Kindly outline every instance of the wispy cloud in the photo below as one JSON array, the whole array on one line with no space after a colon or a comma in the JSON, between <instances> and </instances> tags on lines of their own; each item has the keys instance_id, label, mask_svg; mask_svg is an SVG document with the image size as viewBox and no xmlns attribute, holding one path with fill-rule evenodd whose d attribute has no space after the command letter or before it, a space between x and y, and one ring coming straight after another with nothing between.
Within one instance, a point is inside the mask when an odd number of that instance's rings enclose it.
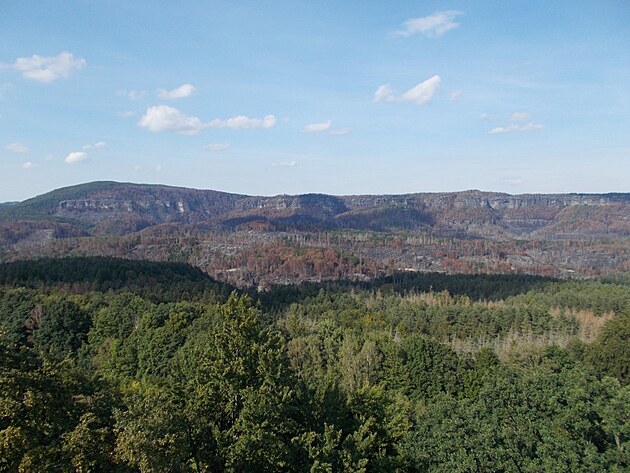
<instances>
[{"instance_id":1,"label":"wispy cloud","mask_svg":"<svg viewBox=\"0 0 630 473\"><path fill-rule=\"evenodd\" d=\"M76 152L72 152L67 155L64 159L64 161L68 164L75 164L86 160L87 158L87 153L82 151L78 151Z\"/></svg>"},{"instance_id":2,"label":"wispy cloud","mask_svg":"<svg viewBox=\"0 0 630 473\"><path fill-rule=\"evenodd\" d=\"M6 144L6 149L13 152L18 153L28 153L30 150L27 146L23 144L18 142L14 142L7 145Z\"/></svg>"},{"instance_id":3,"label":"wispy cloud","mask_svg":"<svg viewBox=\"0 0 630 473\"><path fill-rule=\"evenodd\" d=\"M381 85L374 94L373 102L379 102L383 101L388 102L408 101L421 105L429 103L436 93L441 83L441 78L439 75L435 75L418 84L410 89L400 96L395 95L389 84Z\"/></svg>"},{"instance_id":4,"label":"wispy cloud","mask_svg":"<svg viewBox=\"0 0 630 473\"><path fill-rule=\"evenodd\" d=\"M529 123L522 125L515 123L513 123L503 127L495 127L488 132L491 134L505 133L517 131L521 132L542 130L545 127L541 124L537 124L533 122L529 122Z\"/></svg>"},{"instance_id":5,"label":"wispy cloud","mask_svg":"<svg viewBox=\"0 0 630 473\"><path fill-rule=\"evenodd\" d=\"M63 52L55 56L47 57L36 55L17 58L13 64L2 66L11 68L21 73L24 78L33 80L44 83L47 83L63 77L68 77L72 71L80 69L84 67L86 63L85 59L81 58L77 58L71 53L67 52Z\"/></svg>"},{"instance_id":6,"label":"wispy cloud","mask_svg":"<svg viewBox=\"0 0 630 473\"><path fill-rule=\"evenodd\" d=\"M323 132L328 130L331 128L332 124L331 120L327 120L327 121L319 123L315 123L304 126L303 131L309 133L314 133Z\"/></svg>"},{"instance_id":7,"label":"wispy cloud","mask_svg":"<svg viewBox=\"0 0 630 473\"><path fill-rule=\"evenodd\" d=\"M456 28L461 25L453 20L464 13L463 12L454 10L447 10L445 11L438 11L431 15L424 17L413 18L406 20L403 24L403 29L395 32L398 35L408 37L415 34L420 33L429 38L439 38L447 32Z\"/></svg>"},{"instance_id":8,"label":"wispy cloud","mask_svg":"<svg viewBox=\"0 0 630 473\"><path fill-rule=\"evenodd\" d=\"M314 133L339 136L350 134L351 128L347 127L341 128L332 128L332 120L328 120L323 122L317 123L309 124L303 127L302 131L306 133Z\"/></svg>"},{"instance_id":9,"label":"wispy cloud","mask_svg":"<svg viewBox=\"0 0 630 473\"><path fill-rule=\"evenodd\" d=\"M145 97L146 95L146 91L144 90L120 90L116 93L120 96L126 97L130 100L134 101L139 100Z\"/></svg>"},{"instance_id":10,"label":"wispy cloud","mask_svg":"<svg viewBox=\"0 0 630 473\"><path fill-rule=\"evenodd\" d=\"M227 143L214 143L212 144L208 144L204 146L204 148L214 152L223 151L229 149L231 145Z\"/></svg>"},{"instance_id":11,"label":"wispy cloud","mask_svg":"<svg viewBox=\"0 0 630 473\"><path fill-rule=\"evenodd\" d=\"M514 132L516 131L520 132L535 131L541 130L545 127L541 124L535 123L531 120L530 114L525 112L516 112L511 115L508 125L492 128L489 132L489 134L494 134ZM528 122L526 123L519 123L521 122Z\"/></svg>"},{"instance_id":12,"label":"wispy cloud","mask_svg":"<svg viewBox=\"0 0 630 473\"><path fill-rule=\"evenodd\" d=\"M295 167L297 163L295 162L297 161L294 160L290 161L286 161L276 162L272 163L272 166L275 167Z\"/></svg>"},{"instance_id":13,"label":"wispy cloud","mask_svg":"<svg viewBox=\"0 0 630 473\"><path fill-rule=\"evenodd\" d=\"M205 126L209 128L225 128L238 129L261 128L272 128L277 122L275 115L268 115L263 118L250 118L246 116L239 115L225 120L216 118L211 121Z\"/></svg>"},{"instance_id":14,"label":"wispy cloud","mask_svg":"<svg viewBox=\"0 0 630 473\"><path fill-rule=\"evenodd\" d=\"M384 84L379 86L375 93L374 92L373 101L375 103L383 101L390 102L396 101L396 99L391 88L390 84Z\"/></svg>"},{"instance_id":15,"label":"wispy cloud","mask_svg":"<svg viewBox=\"0 0 630 473\"><path fill-rule=\"evenodd\" d=\"M531 120L531 116L529 113L525 112L516 112L511 115L510 120L511 122L524 121Z\"/></svg>"},{"instance_id":16,"label":"wispy cloud","mask_svg":"<svg viewBox=\"0 0 630 473\"><path fill-rule=\"evenodd\" d=\"M93 144L84 145L82 148L84 150L97 149L101 149L106 147L108 145L105 143L106 142L100 141Z\"/></svg>"},{"instance_id":17,"label":"wispy cloud","mask_svg":"<svg viewBox=\"0 0 630 473\"><path fill-rule=\"evenodd\" d=\"M220 119L216 118L208 122L204 122L197 117L187 115L175 108L168 106L161 105L149 107L139 121L138 125L152 132L172 132L185 135L196 135L206 128L224 128L237 129L260 128L271 128L276 124L277 120L275 116L269 115L262 118L251 118L241 115L226 119Z\"/></svg>"},{"instance_id":18,"label":"wispy cloud","mask_svg":"<svg viewBox=\"0 0 630 473\"><path fill-rule=\"evenodd\" d=\"M23 163L21 167L24 169L31 169L35 167L35 164L29 161Z\"/></svg>"},{"instance_id":19,"label":"wispy cloud","mask_svg":"<svg viewBox=\"0 0 630 473\"><path fill-rule=\"evenodd\" d=\"M184 84L169 91L162 89L158 89L158 95L160 98L170 100L189 97L197 90L194 86L190 84Z\"/></svg>"}]
</instances>

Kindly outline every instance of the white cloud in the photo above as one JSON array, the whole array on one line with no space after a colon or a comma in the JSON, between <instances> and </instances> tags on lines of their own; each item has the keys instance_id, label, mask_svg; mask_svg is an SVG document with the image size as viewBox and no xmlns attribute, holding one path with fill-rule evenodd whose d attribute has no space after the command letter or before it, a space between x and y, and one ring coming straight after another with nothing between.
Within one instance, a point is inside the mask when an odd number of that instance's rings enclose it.
<instances>
[{"instance_id":1,"label":"white cloud","mask_svg":"<svg viewBox=\"0 0 630 473\"><path fill-rule=\"evenodd\" d=\"M491 116L490 115L486 113L481 113L483 114L480 114L479 118L482 120L487 120L491 118Z\"/></svg>"},{"instance_id":2,"label":"white cloud","mask_svg":"<svg viewBox=\"0 0 630 473\"><path fill-rule=\"evenodd\" d=\"M30 169L34 167L35 167L34 163L28 161L24 163L23 162L22 167L24 169Z\"/></svg>"},{"instance_id":3,"label":"white cloud","mask_svg":"<svg viewBox=\"0 0 630 473\"><path fill-rule=\"evenodd\" d=\"M518 121L524 121L531 120L531 115L526 112L515 112L517 113L513 113L509 120L513 122Z\"/></svg>"},{"instance_id":4,"label":"white cloud","mask_svg":"<svg viewBox=\"0 0 630 473\"><path fill-rule=\"evenodd\" d=\"M393 92L389 84L384 84L379 86L375 93L374 92L373 102L377 103L383 101L391 102L396 100L393 94Z\"/></svg>"},{"instance_id":5,"label":"white cloud","mask_svg":"<svg viewBox=\"0 0 630 473\"><path fill-rule=\"evenodd\" d=\"M455 102L459 100L463 94L463 91L461 90L457 90L450 92L449 97L449 98L451 102Z\"/></svg>"},{"instance_id":6,"label":"white cloud","mask_svg":"<svg viewBox=\"0 0 630 473\"><path fill-rule=\"evenodd\" d=\"M439 75L435 75L406 91L402 96L396 96L391 88L389 84L381 85L375 93L373 101L376 102L384 101L391 102L408 101L416 103L418 105L422 105L430 102L433 97L436 93L441 83L441 78Z\"/></svg>"},{"instance_id":7,"label":"white cloud","mask_svg":"<svg viewBox=\"0 0 630 473\"><path fill-rule=\"evenodd\" d=\"M417 33L421 33L429 38L438 38L447 32L461 25L453 21L456 17L462 15L463 12L451 10L439 11L431 15L424 17L412 18L404 22L404 29L396 32L396 34L407 37Z\"/></svg>"},{"instance_id":8,"label":"white cloud","mask_svg":"<svg viewBox=\"0 0 630 473\"><path fill-rule=\"evenodd\" d=\"M272 166L275 167L295 167L297 163L296 162L295 160L291 161L287 161L277 162L272 163Z\"/></svg>"},{"instance_id":9,"label":"white cloud","mask_svg":"<svg viewBox=\"0 0 630 473\"><path fill-rule=\"evenodd\" d=\"M169 91L162 89L158 89L158 96L163 99L171 100L174 99L190 97L196 90L194 86L190 84L184 84Z\"/></svg>"},{"instance_id":10,"label":"white cloud","mask_svg":"<svg viewBox=\"0 0 630 473\"><path fill-rule=\"evenodd\" d=\"M303 131L308 133L312 133L323 132L330 129L332 125L332 124L331 120L327 120L327 121L319 123L315 123L304 126Z\"/></svg>"},{"instance_id":11,"label":"white cloud","mask_svg":"<svg viewBox=\"0 0 630 473\"><path fill-rule=\"evenodd\" d=\"M87 62L81 58L75 58L74 55L68 52L62 52L56 56L46 57L36 55L18 58L10 67L20 72L24 78L46 83L50 82L62 77L68 77L73 70L82 68Z\"/></svg>"},{"instance_id":12,"label":"white cloud","mask_svg":"<svg viewBox=\"0 0 630 473\"><path fill-rule=\"evenodd\" d=\"M79 152L72 152L67 155L64 159L64 161L68 164L74 164L80 162L81 162L87 159L87 153L86 153L82 151L77 151Z\"/></svg>"},{"instance_id":13,"label":"white cloud","mask_svg":"<svg viewBox=\"0 0 630 473\"><path fill-rule=\"evenodd\" d=\"M268 128L272 127L276 124L277 120L274 115L269 115L262 118L250 118L240 115L224 120L216 118L206 123L197 117L187 115L175 108L163 105L149 107L139 121L138 125L153 132L161 132L166 131L186 135L195 135L206 128L227 128L236 129L259 128Z\"/></svg>"},{"instance_id":14,"label":"white cloud","mask_svg":"<svg viewBox=\"0 0 630 473\"><path fill-rule=\"evenodd\" d=\"M205 145L205 148L211 151L221 151L229 149L231 145L227 143L212 143L214 144L209 144Z\"/></svg>"},{"instance_id":15,"label":"white cloud","mask_svg":"<svg viewBox=\"0 0 630 473\"><path fill-rule=\"evenodd\" d=\"M522 132L531 131L535 131L543 129L545 127L541 124L537 124L533 122L530 122L524 125L520 125L516 123L510 123L509 125L502 127L496 127L490 130L489 133L492 134L507 133L517 131Z\"/></svg>"},{"instance_id":16,"label":"white cloud","mask_svg":"<svg viewBox=\"0 0 630 473\"><path fill-rule=\"evenodd\" d=\"M27 153L31 150L28 147L21 143L17 142L13 143L11 143L7 145L6 144L6 149L16 153Z\"/></svg>"},{"instance_id":17,"label":"white cloud","mask_svg":"<svg viewBox=\"0 0 630 473\"><path fill-rule=\"evenodd\" d=\"M439 75L435 75L430 78L418 84L403 94L401 99L407 101L411 101L419 105L422 105L430 102L440 85L441 79Z\"/></svg>"},{"instance_id":18,"label":"white cloud","mask_svg":"<svg viewBox=\"0 0 630 473\"><path fill-rule=\"evenodd\" d=\"M187 135L194 135L199 133L205 126L203 122L197 117L186 115L177 109L167 106L152 106L147 109L145 113L138 122L139 126L147 129L152 132L160 132L167 131Z\"/></svg>"}]
</instances>

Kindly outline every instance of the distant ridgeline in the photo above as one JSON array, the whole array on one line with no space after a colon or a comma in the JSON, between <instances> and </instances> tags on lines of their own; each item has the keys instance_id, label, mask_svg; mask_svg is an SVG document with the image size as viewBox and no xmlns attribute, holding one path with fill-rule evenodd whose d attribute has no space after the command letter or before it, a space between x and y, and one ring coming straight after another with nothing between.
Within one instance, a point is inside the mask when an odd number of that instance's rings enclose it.
<instances>
[{"instance_id":1,"label":"distant ridgeline","mask_svg":"<svg viewBox=\"0 0 630 473\"><path fill-rule=\"evenodd\" d=\"M263 197L175 187L108 182L95 182L60 189L11 205L0 206L0 261L64 256L93 255L191 263L216 278L244 287L261 286L333 279L369 280L400 270L454 273L523 273L557 277L611 274L630 271L630 194L530 194L516 195L476 191L390 195L337 196L314 194Z\"/></svg>"},{"instance_id":2,"label":"distant ridgeline","mask_svg":"<svg viewBox=\"0 0 630 473\"><path fill-rule=\"evenodd\" d=\"M431 228L438 232L477 236L526 235L534 232L550 236L563 233L593 235L630 236L630 194L533 194L515 195L476 191L390 195L333 196L324 194L282 195L271 197L248 196L207 190L110 182L94 182L61 189L0 209L0 221L45 220L75 225L93 234L123 234L166 223L203 224L210 229L264 228L270 230L320 230L344 228L368 230Z\"/></svg>"}]
</instances>

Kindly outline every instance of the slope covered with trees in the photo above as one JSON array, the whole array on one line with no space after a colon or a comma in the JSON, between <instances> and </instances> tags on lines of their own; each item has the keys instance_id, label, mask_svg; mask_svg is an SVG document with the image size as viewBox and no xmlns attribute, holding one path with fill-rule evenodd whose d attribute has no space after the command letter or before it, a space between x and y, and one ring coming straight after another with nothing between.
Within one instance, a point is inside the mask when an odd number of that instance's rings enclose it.
<instances>
[{"instance_id":1,"label":"slope covered with trees","mask_svg":"<svg viewBox=\"0 0 630 473\"><path fill-rule=\"evenodd\" d=\"M45 260L0 268L0 471L396 471L525 472L626 471L630 466L630 387L630 294L623 282L571 282L519 276L400 275L371 283L341 282L274 288L264 294L231 292L190 267L101 259ZM117 278L100 277L97 268L108 268L135 284L130 291L112 284ZM164 293L171 278L179 289Z\"/></svg>"}]
</instances>

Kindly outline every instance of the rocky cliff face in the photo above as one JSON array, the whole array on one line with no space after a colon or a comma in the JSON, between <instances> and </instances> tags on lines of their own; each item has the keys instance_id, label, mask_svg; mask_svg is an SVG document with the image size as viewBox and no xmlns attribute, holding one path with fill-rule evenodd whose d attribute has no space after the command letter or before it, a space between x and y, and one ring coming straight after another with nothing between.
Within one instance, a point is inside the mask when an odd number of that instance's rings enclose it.
<instances>
[{"instance_id":1,"label":"rocky cliff face","mask_svg":"<svg viewBox=\"0 0 630 473\"><path fill-rule=\"evenodd\" d=\"M424 193L400 195L360 195L339 197L320 194L264 196L249 196L210 191L160 186L113 183L93 183L59 190L10 206L0 207L0 219L5 227L19 221L39 221L37 227L41 230L41 221L62 222L93 234L127 234L152 226L166 224L200 225L209 230L254 229L271 231L280 230L324 230L338 228L385 231L398 229L430 231L438 235L452 235L471 238L498 238L529 237L552 238L569 236L573 238L628 237L630 233L630 194L533 194L515 195L476 191L452 193Z\"/></svg>"}]
</instances>

